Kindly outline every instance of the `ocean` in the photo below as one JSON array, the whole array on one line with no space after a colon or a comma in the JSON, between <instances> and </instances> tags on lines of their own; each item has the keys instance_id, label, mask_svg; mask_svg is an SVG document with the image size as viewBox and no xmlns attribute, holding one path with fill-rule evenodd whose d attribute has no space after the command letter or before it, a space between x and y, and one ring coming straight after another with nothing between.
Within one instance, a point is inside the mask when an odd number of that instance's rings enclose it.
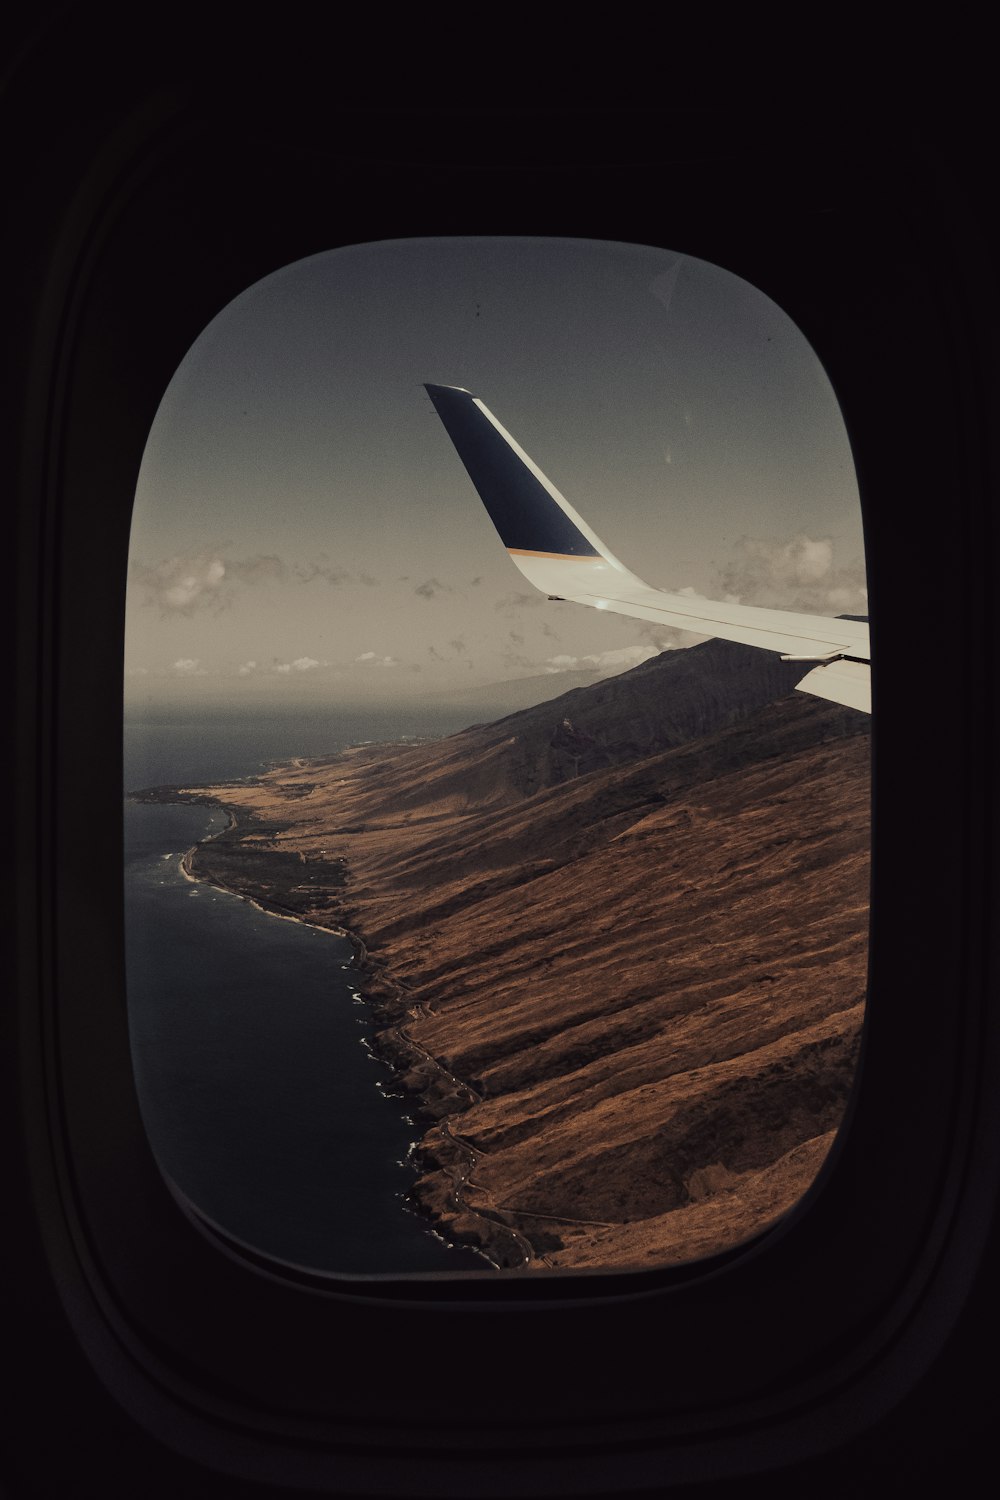
<instances>
[{"instance_id":1,"label":"ocean","mask_svg":"<svg viewBox=\"0 0 1000 1500\"><path fill-rule=\"evenodd\" d=\"M351 941L264 913L239 898L184 878L180 857L197 840L225 825L221 811L193 805L126 802L124 850L128 1011L133 1062L143 1119L157 1162L204 1214L241 1241L289 1262L346 1275L489 1269L476 1252L448 1246L402 1199L416 1172L409 1157L417 1135L405 1101L393 1096L391 1073L368 1049L373 1017L356 989ZM468 713L428 712L291 712L263 717L229 712L176 717L125 714L124 792L154 785L207 783L257 774L270 761L327 754L363 741L437 737L465 726Z\"/></svg>"}]
</instances>

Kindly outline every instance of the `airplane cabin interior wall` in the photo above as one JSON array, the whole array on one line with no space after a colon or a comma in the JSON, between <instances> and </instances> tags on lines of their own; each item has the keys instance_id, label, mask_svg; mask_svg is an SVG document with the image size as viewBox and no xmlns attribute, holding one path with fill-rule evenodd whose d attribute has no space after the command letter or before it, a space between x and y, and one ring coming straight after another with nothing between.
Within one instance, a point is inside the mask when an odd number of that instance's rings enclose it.
<instances>
[{"instance_id":1,"label":"airplane cabin interior wall","mask_svg":"<svg viewBox=\"0 0 1000 1500\"><path fill-rule=\"evenodd\" d=\"M264 110L207 68L208 38L192 77L175 38L140 77L98 54L79 11L27 48L5 103L16 303L5 344L18 568L9 630L17 641L16 732L11 742L14 850L4 1064L6 1272L12 1382L4 1473L13 1494L540 1496L873 1494L894 1479L965 1482L994 1452L985 1380L997 1328L992 1288L1000 1172L995 900L995 474L997 417L989 399L996 349L995 260L990 262L983 146L970 115L802 122L638 111L338 107L329 92L274 85ZM567 1277L548 1282L348 1281L288 1273L213 1236L172 1194L155 1166L138 1114L125 1019L120 846L121 636L130 510L145 439L166 383L198 332L239 291L284 264L338 245L419 234L572 234L680 247L746 277L786 309L819 353L844 411L861 489L872 600L875 788L869 1014L847 1129L816 1185L780 1227L747 1247L674 1271Z\"/></svg>"}]
</instances>

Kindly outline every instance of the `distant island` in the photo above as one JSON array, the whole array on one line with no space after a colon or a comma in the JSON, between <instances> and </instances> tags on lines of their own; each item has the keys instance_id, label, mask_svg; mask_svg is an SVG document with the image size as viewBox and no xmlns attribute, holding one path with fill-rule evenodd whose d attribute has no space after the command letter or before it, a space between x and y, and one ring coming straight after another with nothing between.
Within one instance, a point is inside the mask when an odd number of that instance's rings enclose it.
<instances>
[{"instance_id":1,"label":"distant island","mask_svg":"<svg viewBox=\"0 0 1000 1500\"><path fill-rule=\"evenodd\" d=\"M447 1237L482 1248L499 1267L622 1268L686 1261L736 1245L772 1223L801 1197L823 1163L843 1114L857 1058L866 984L871 717L792 691L802 667L730 642L715 641L664 654L626 673L436 742L365 746L319 760L296 761L228 786L147 789L143 798L216 802L229 812L232 825L185 856L186 871L288 916L354 936L360 985L379 1017L378 1048L415 1104L423 1132L413 1199Z\"/></svg>"}]
</instances>

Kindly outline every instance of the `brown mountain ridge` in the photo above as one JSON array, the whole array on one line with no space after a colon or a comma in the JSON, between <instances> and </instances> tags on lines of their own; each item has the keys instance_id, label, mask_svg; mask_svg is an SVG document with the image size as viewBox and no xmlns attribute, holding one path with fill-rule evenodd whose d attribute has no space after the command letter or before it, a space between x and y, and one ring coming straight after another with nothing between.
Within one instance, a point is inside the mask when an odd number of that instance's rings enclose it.
<instances>
[{"instance_id":1,"label":"brown mountain ridge","mask_svg":"<svg viewBox=\"0 0 1000 1500\"><path fill-rule=\"evenodd\" d=\"M686 1260L727 1248L770 1224L798 1199L817 1173L842 1117L857 1059L867 958L870 718L790 691L802 668L730 643L710 641L500 720L432 743L372 746L274 768L253 783L146 793L220 801L233 815L233 827L187 855L188 872L318 925L345 928L358 940L362 984L384 1022L378 1045L418 1104L423 1133L414 1199L443 1233L478 1246L501 1267L612 1268Z\"/></svg>"}]
</instances>

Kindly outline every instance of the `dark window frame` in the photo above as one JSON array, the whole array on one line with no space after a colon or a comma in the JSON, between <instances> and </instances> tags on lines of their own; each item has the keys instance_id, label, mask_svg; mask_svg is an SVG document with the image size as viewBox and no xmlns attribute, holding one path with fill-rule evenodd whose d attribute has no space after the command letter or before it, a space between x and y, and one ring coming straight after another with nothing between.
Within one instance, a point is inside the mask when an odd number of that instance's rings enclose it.
<instances>
[{"instance_id":1,"label":"dark window frame","mask_svg":"<svg viewBox=\"0 0 1000 1500\"><path fill-rule=\"evenodd\" d=\"M23 386L18 618L22 624L16 824L22 900L14 944L19 963L13 1171L8 1203L25 1229L13 1273L46 1333L20 1354L22 1432L34 1432L45 1394L58 1405L61 1440L105 1465L111 1433L123 1474L147 1469L164 1494L196 1472L205 1485L317 1483L329 1492L500 1494L612 1491L751 1473L811 1460L873 1431L932 1369L956 1327L983 1250L998 1173L996 1020L986 1010L991 862L982 814L992 814L989 681L989 439L975 310L961 300L982 273L953 216L961 209L906 135L814 130L805 140L762 126L677 148L677 122L654 115L579 114L568 147L563 117L354 112L329 120L307 148L273 119L249 133L168 90L88 121L72 164L65 138L38 142L35 157L64 164L64 183L22 185L25 208L51 203L43 274L28 230L23 233L27 308L12 342L33 359ZM187 1214L154 1167L135 1101L126 1027L120 869L120 671L129 516L142 449L161 393L193 339L224 304L257 279L311 252L405 234L533 233L659 244L716 262L773 296L812 342L837 391L854 452L864 511L874 646L874 858L869 1011L847 1129L816 1185L778 1228L742 1250L675 1271L557 1277L372 1281L292 1275L223 1245ZM908 623L944 576L955 585L939 632ZM914 710L931 682L955 685L929 712L946 730L914 734ZM455 1378L455 1349L477 1352L475 1380ZM922 522L926 507L952 523L932 544ZM538 1350L546 1353L544 1389L531 1376ZM410 1375L387 1378L387 1351ZM653 168L670 183L652 197Z\"/></svg>"}]
</instances>

